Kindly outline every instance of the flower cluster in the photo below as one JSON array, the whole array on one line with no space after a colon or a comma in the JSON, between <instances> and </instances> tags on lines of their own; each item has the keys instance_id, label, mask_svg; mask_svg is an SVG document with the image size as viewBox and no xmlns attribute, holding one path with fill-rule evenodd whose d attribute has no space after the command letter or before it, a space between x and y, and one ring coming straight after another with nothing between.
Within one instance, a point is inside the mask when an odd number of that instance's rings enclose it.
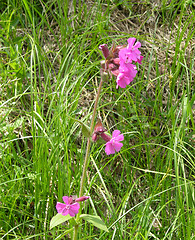
<instances>
[{"instance_id":1,"label":"flower cluster","mask_svg":"<svg viewBox=\"0 0 195 240\"><path fill-rule=\"evenodd\" d=\"M105 142L106 140L106 146L105 151L107 155L114 154L116 153L114 152L119 152L121 148L124 145L119 141L123 141L124 139L124 138L123 134L119 134L122 133L118 130L114 130L111 138L108 134L104 133L107 131L103 126L100 120L98 120L97 124L95 126L94 131L92 137L92 141L95 142L101 137Z\"/></svg>"},{"instance_id":2,"label":"flower cluster","mask_svg":"<svg viewBox=\"0 0 195 240\"><path fill-rule=\"evenodd\" d=\"M72 217L73 217L78 213L80 208L80 204L78 202L84 201L88 199L90 197L88 196L83 196L79 198L74 199L74 197L73 196L67 197L69 196L63 196L63 198L62 198L65 203L65 204L58 202L57 201L56 208L58 213L63 215L64 216L68 215L68 214Z\"/></svg>"},{"instance_id":3,"label":"flower cluster","mask_svg":"<svg viewBox=\"0 0 195 240\"><path fill-rule=\"evenodd\" d=\"M140 42L136 42L135 46L134 44L137 38L130 38L127 40L128 44L127 47L121 46L114 47L113 45L110 52L106 44L100 45L99 49L100 48L105 58L105 62L102 62L102 66L105 71L109 71L118 78L116 80L117 85L117 89L119 85L121 88L125 88L134 79L137 73L136 65L132 64L133 60L136 64L137 61L140 65L143 58L143 56L141 56L141 52L137 49L142 46Z\"/></svg>"}]
</instances>

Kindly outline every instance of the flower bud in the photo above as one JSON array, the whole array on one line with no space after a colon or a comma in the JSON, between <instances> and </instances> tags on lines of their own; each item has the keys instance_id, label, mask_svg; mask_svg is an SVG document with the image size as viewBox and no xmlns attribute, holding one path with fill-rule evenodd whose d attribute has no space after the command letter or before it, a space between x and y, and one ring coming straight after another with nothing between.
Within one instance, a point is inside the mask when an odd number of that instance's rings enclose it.
<instances>
[{"instance_id":1,"label":"flower bud","mask_svg":"<svg viewBox=\"0 0 195 240\"><path fill-rule=\"evenodd\" d=\"M106 129L104 128L100 119L98 119L97 123L94 128L94 133L99 134L100 134L106 131Z\"/></svg>"},{"instance_id":2,"label":"flower bud","mask_svg":"<svg viewBox=\"0 0 195 240\"><path fill-rule=\"evenodd\" d=\"M110 52L108 48L107 44L103 44L99 46L99 48L102 52L105 58L107 58L110 54Z\"/></svg>"},{"instance_id":3,"label":"flower bud","mask_svg":"<svg viewBox=\"0 0 195 240\"><path fill-rule=\"evenodd\" d=\"M86 200L89 199L89 196L83 196L81 197L76 199L75 201L77 202L81 202Z\"/></svg>"},{"instance_id":4,"label":"flower bud","mask_svg":"<svg viewBox=\"0 0 195 240\"><path fill-rule=\"evenodd\" d=\"M99 136L95 133L93 133L92 137L92 141L95 142L98 140Z\"/></svg>"},{"instance_id":5,"label":"flower bud","mask_svg":"<svg viewBox=\"0 0 195 240\"><path fill-rule=\"evenodd\" d=\"M101 135L100 133L101 138L107 142L111 140L111 137L107 134L105 134L104 131Z\"/></svg>"}]
</instances>

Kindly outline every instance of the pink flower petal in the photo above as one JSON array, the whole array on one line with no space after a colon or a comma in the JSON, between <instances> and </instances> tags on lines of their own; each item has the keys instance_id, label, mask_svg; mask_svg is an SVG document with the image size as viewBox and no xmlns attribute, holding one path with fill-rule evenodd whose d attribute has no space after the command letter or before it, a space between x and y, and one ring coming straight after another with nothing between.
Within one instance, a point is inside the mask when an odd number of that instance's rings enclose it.
<instances>
[{"instance_id":1,"label":"pink flower petal","mask_svg":"<svg viewBox=\"0 0 195 240\"><path fill-rule=\"evenodd\" d=\"M58 213L62 213L64 208L66 207L66 204L65 204L58 202L57 201L56 208Z\"/></svg>"},{"instance_id":2,"label":"pink flower petal","mask_svg":"<svg viewBox=\"0 0 195 240\"><path fill-rule=\"evenodd\" d=\"M71 205L70 204L69 213L70 216L75 216L79 211L80 206L79 203L75 203Z\"/></svg>"},{"instance_id":3,"label":"pink flower petal","mask_svg":"<svg viewBox=\"0 0 195 240\"><path fill-rule=\"evenodd\" d=\"M67 196L64 196L62 197L63 201L67 204L69 204L69 197Z\"/></svg>"},{"instance_id":4,"label":"pink flower petal","mask_svg":"<svg viewBox=\"0 0 195 240\"><path fill-rule=\"evenodd\" d=\"M105 151L107 155L114 154L115 153L115 149L114 148L110 142L107 142L106 145Z\"/></svg>"},{"instance_id":5,"label":"pink flower petal","mask_svg":"<svg viewBox=\"0 0 195 240\"><path fill-rule=\"evenodd\" d=\"M130 38L127 40L128 44L127 49L132 48L134 43L135 43L136 39L137 38Z\"/></svg>"},{"instance_id":6,"label":"pink flower petal","mask_svg":"<svg viewBox=\"0 0 195 240\"><path fill-rule=\"evenodd\" d=\"M143 56L140 56L138 60L137 58L137 62L140 64L142 64L142 62Z\"/></svg>"},{"instance_id":7,"label":"pink flower petal","mask_svg":"<svg viewBox=\"0 0 195 240\"><path fill-rule=\"evenodd\" d=\"M125 48L123 49L121 49L119 53L120 65L122 61L123 63L123 61L126 62L126 55L128 52L129 51Z\"/></svg>"},{"instance_id":8,"label":"pink flower petal","mask_svg":"<svg viewBox=\"0 0 195 240\"><path fill-rule=\"evenodd\" d=\"M124 139L124 138L123 134L119 134L122 133L118 130L114 130L112 135L112 139L113 137L115 141L123 141Z\"/></svg>"},{"instance_id":9,"label":"pink flower petal","mask_svg":"<svg viewBox=\"0 0 195 240\"><path fill-rule=\"evenodd\" d=\"M140 48L141 47L141 43L140 42L136 42L136 45L135 43L134 48Z\"/></svg>"},{"instance_id":10,"label":"pink flower petal","mask_svg":"<svg viewBox=\"0 0 195 240\"><path fill-rule=\"evenodd\" d=\"M122 143L116 142L114 145L114 150L115 148L116 152L119 152L121 148L123 145Z\"/></svg>"},{"instance_id":11,"label":"pink flower petal","mask_svg":"<svg viewBox=\"0 0 195 240\"><path fill-rule=\"evenodd\" d=\"M62 213L60 213L64 216L68 215L69 213L69 209L64 208Z\"/></svg>"},{"instance_id":12,"label":"pink flower petal","mask_svg":"<svg viewBox=\"0 0 195 240\"><path fill-rule=\"evenodd\" d=\"M73 217L79 212L77 210L76 213L73 209L69 209L69 215Z\"/></svg>"},{"instance_id":13,"label":"pink flower petal","mask_svg":"<svg viewBox=\"0 0 195 240\"><path fill-rule=\"evenodd\" d=\"M70 205L70 209L71 209L76 212L77 210L78 212L80 208L80 204L76 202L76 203Z\"/></svg>"},{"instance_id":14,"label":"pink flower petal","mask_svg":"<svg viewBox=\"0 0 195 240\"><path fill-rule=\"evenodd\" d=\"M110 141L106 143L106 146L105 151L107 155L114 154L115 152L119 152L121 148L123 145L123 144L119 142L124 140L124 138L123 134L119 134L122 133L118 130L114 130L112 134L112 139Z\"/></svg>"},{"instance_id":15,"label":"pink flower petal","mask_svg":"<svg viewBox=\"0 0 195 240\"><path fill-rule=\"evenodd\" d=\"M115 137L116 137L121 133L120 130L114 130L112 134L113 139Z\"/></svg>"},{"instance_id":16,"label":"pink flower petal","mask_svg":"<svg viewBox=\"0 0 195 240\"><path fill-rule=\"evenodd\" d=\"M124 73L120 73L117 78L116 83L117 81L117 86L121 86L119 87L124 88L128 85L129 85L129 84L133 79L130 75L129 77Z\"/></svg>"},{"instance_id":17,"label":"pink flower petal","mask_svg":"<svg viewBox=\"0 0 195 240\"><path fill-rule=\"evenodd\" d=\"M123 134L121 134L115 138L117 139L115 140L119 141L123 141L124 139L124 138Z\"/></svg>"}]
</instances>

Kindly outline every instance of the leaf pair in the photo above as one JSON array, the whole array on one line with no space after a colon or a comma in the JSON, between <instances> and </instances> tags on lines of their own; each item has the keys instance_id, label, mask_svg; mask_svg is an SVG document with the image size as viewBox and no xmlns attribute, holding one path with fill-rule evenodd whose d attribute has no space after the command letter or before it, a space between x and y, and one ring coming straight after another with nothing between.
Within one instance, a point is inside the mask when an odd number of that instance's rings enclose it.
<instances>
[{"instance_id":1,"label":"leaf pair","mask_svg":"<svg viewBox=\"0 0 195 240\"><path fill-rule=\"evenodd\" d=\"M99 216L86 214L82 214L81 216L80 214L80 218L82 218L86 221L90 223L96 227L104 231L108 232L108 230L105 224ZM51 220L50 225L50 229L55 228L53 227L57 226L62 223L71 219L72 217L69 215L64 216L60 214L58 214L54 216Z\"/></svg>"}]
</instances>

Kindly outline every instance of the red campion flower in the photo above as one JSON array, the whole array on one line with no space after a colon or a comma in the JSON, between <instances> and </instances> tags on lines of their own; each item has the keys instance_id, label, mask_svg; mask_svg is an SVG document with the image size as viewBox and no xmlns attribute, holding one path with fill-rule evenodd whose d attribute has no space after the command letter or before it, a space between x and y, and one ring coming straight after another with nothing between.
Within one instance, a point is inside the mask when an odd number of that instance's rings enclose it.
<instances>
[{"instance_id":1,"label":"red campion flower","mask_svg":"<svg viewBox=\"0 0 195 240\"><path fill-rule=\"evenodd\" d=\"M112 76L112 74L118 78L116 80L117 84L116 89L119 85L121 88L125 88L134 79L137 73L136 66L132 64L132 61L137 62L138 62L140 65L143 58L143 56L139 55L142 53L137 49L142 46L140 42L136 42L135 46L134 44L137 38L129 38L127 47L121 46L122 45L116 46L116 48L113 44L110 52L107 45L106 44L100 45L99 49L100 48L105 58L105 60L101 62L102 68L106 71L108 71Z\"/></svg>"},{"instance_id":2,"label":"red campion flower","mask_svg":"<svg viewBox=\"0 0 195 240\"><path fill-rule=\"evenodd\" d=\"M90 197L86 196L83 196L79 198L74 199L72 196L68 197L69 196L63 196L63 198L62 198L65 203L65 204L58 202L57 202L56 206L57 212L63 215L64 216L68 215L68 214L73 217L79 212L80 204L78 202L84 201L88 199Z\"/></svg>"}]
</instances>

